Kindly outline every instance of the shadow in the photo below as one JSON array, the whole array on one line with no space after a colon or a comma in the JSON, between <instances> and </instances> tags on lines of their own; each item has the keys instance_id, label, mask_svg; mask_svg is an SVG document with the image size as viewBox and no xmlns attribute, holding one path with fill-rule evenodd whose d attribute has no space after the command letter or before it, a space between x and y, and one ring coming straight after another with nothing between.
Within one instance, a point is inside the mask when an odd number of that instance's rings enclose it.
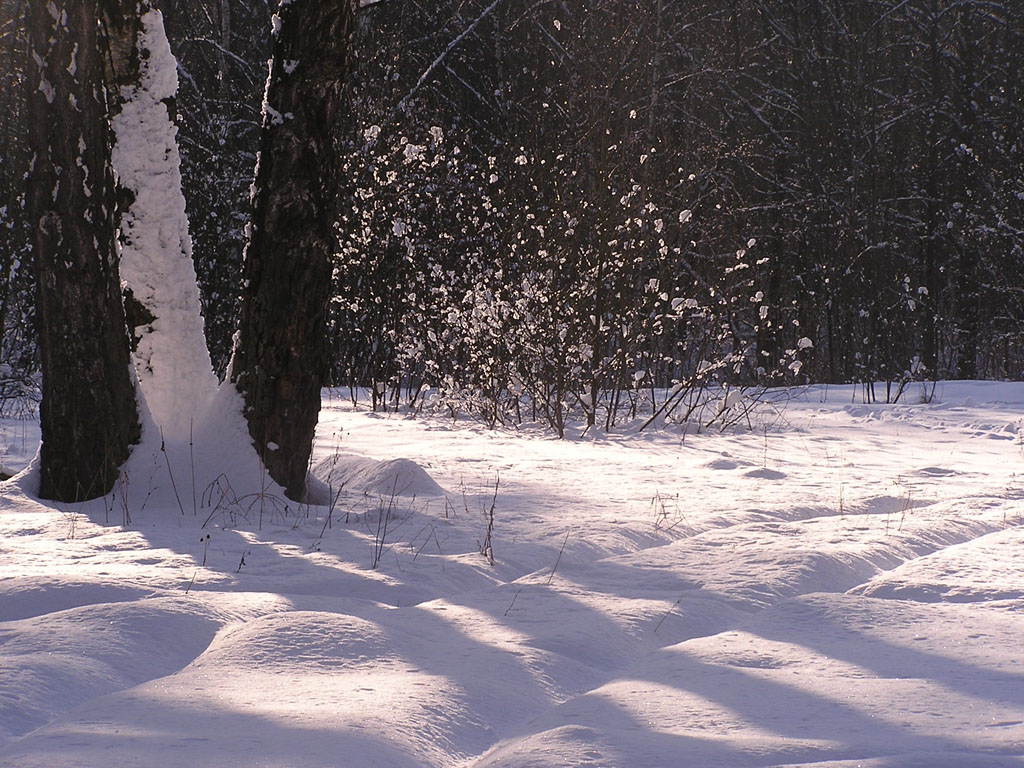
<instances>
[{"instance_id":1,"label":"shadow","mask_svg":"<svg viewBox=\"0 0 1024 768\"><path fill-rule=\"evenodd\" d=\"M827 680L806 653L785 661L753 640L748 648L753 658L741 664L726 638L722 640L723 660L720 664L695 656L685 643L644 657L615 679L617 684L639 683L640 694L653 701L666 696L675 710L684 712L688 698L695 695L727 713L718 733L687 749L689 763L672 763L670 751L655 756L651 765L771 765L822 761L876 759L878 766L1000 765L1021 764L1017 756L986 755L1001 743L997 736L988 743L978 739L974 726L959 732L942 726L959 722L957 707L969 712L977 705L950 704L943 698L902 698L897 688L890 710L881 710L886 702L873 700L863 688L858 696L851 686L912 678L931 682L993 705L995 711L1007 703L1024 708L1024 676L888 643L850 624L873 617L896 622L898 609L889 617L878 617L873 613L842 620L852 612L840 604L831 613L812 603L795 600L764 612L740 627L767 641L783 642L816 652L824 664L838 659L875 674L836 678L814 692L798 686ZM605 736L620 749L631 750L638 739L628 721ZM753 733L766 734L760 741L738 750L745 758L737 760L726 734L740 729L749 743ZM569 720L585 725L616 722L608 717L545 718L540 728ZM899 724L903 709L914 709L949 718L935 725L925 717ZM705 717L683 725L687 732L708 728L708 710L698 704L693 711ZM683 703L675 703L673 694L656 694L659 687L670 686L682 695ZM703 653L717 653L707 639L700 647ZM971 713L979 725L994 726ZM562 706L568 711L577 706L573 701ZM1012 719L999 726L1020 725ZM590 700L595 694L590 692L579 699ZM1012 750L1016 740L1005 743ZM779 610L787 613L779 622Z\"/></svg>"},{"instance_id":2,"label":"shadow","mask_svg":"<svg viewBox=\"0 0 1024 768\"><path fill-rule=\"evenodd\" d=\"M498 567L489 570L475 549L470 520L452 526L448 550L424 555L416 530L442 521L413 509L400 510L408 525L390 541L382 567L369 568L375 533L369 508L319 534L326 510L312 507L312 524L272 516L264 532L245 528L202 529L192 516L139 523L107 554L127 557L120 587L90 592L84 579L60 606L162 593L200 601L216 594L282 596L280 608L221 619L218 628L192 633L202 642L172 670L153 668L130 688L111 695L64 700L67 707L87 702L0 752L0 763L13 766L72 764L150 765L157 754L162 765L390 766L450 765L495 748L492 757L536 737L573 724L600 738L612 764L715 766L879 757L895 750L955 754L975 750L965 737L922 734L869 715L852 704L770 678L757 670L706 661L673 644L739 627L861 666L883 679L907 668L978 698L992 685L1013 690L1013 704L1024 698L1024 677L890 645L827 616L835 631L823 631L814 614L807 620L817 631L803 633L801 621L771 623L777 607L751 619L754 612L819 586L830 561L807 556L790 580L752 580L739 591L713 586L697 572L679 574L686 549L675 550L663 567L614 560L588 561L616 548L648 547L678 538L663 531L631 528L561 552L562 535L497 549ZM735 731L709 720L700 727L674 714L671 721L648 717L597 689L609 681L649 683L650 697L690 697L724 710ZM550 528L552 511L575 500L570 489L520 483L498 501ZM829 572L830 585L852 587L877 570L877 563L852 557ZM380 635L379 644L362 644L348 633L355 618ZM729 560L733 567L758 571L757 551ZM164 637L136 653L136 664L176 638ZM93 506L88 518L100 526L110 511ZM219 663L213 664L210 642L217 644ZM727 547L718 559L734 557Z\"/></svg>"},{"instance_id":3,"label":"shadow","mask_svg":"<svg viewBox=\"0 0 1024 768\"><path fill-rule=\"evenodd\" d=\"M859 596L840 595L817 601L813 596L806 600L788 602L778 608L793 616L788 622L758 621L749 629L765 639L801 645L829 658L841 660L870 671L882 679L918 678L939 684L948 689L982 700L1006 702L1024 709L1024 664L1017 663L1022 672L1015 673L889 642L870 632L870 624L876 620L883 626L897 629L910 625L911 613L919 613L921 632L930 632L932 627L957 627L966 633L954 639L957 654L969 656L974 645L982 656L987 646L984 628L972 628L963 624L963 603L920 603ZM816 627L815 632L801 633L795 628L808 625ZM999 607L977 604L980 610L999 611ZM1024 630L1024 617L1015 622ZM865 605L870 606L870 611L857 611ZM1018 614L1006 613L1016 619Z\"/></svg>"},{"instance_id":4,"label":"shadow","mask_svg":"<svg viewBox=\"0 0 1024 768\"><path fill-rule=\"evenodd\" d=\"M287 723L278 718L237 711L207 701L197 702L161 700L127 694L105 697L0 750L0 762L11 768L25 768L84 765L151 766L158 763L163 768L223 768L227 766L273 766L283 768L335 768L339 765L388 768L419 768L433 764L427 757L405 750L385 733L360 733L360 726L337 721L325 712L322 725L296 720Z\"/></svg>"},{"instance_id":5,"label":"shadow","mask_svg":"<svg viewBox=\"0 0 1024 768\"><path fill-rule=\"evenodd\" d=\"M652 664L665 659L653 659L648 663L629 670L625 678L672 686L687 694L698 696L728 711L736 724L744 726L747 740L755 733L767 734L778 739L775 749L761 764L777 764L791 761L805 763L819 761L883 756L895 752L977 752L977 747L952 735L938 736L917 733L912 726L901 728L841 700L846 694L829 697L784 684L750 670L728 665L714 664L691 657L680 647L678 657L652 668ZM767 743L755 747L754 752L767 752ZM815 741L829 746L814 746ZM805 671L813 675L813 667Z\"/></svg>"},{"instance_id":6,"label":"shadow","mask_svg":"<svg viewBox=\"0 0 1024 768\"><path fill-rule=\"evenodd\" d=\"M862 679L876 682L888 679L919 678L987 702L1024 706L1024 675L887 643L843 620L843 605L827 616L798 599L786 599L821 580L809 571L777 594L763 594L763 604L738 601L668 570L623 565L611 560L590 564L565 564L554 579L555 591L535 582L522 587L511 610L500 618L492 601L474 599L476 604L510 626L522 626L517 611L527 611L534 600L550 606L528 622L555 624L560 616L580 631L569 641L550 632L538 632L529 644L586 660L601 672L577 689L590 691L532 720L518 733L523 745L547 731L572 724L593 729L615 750L630 757L630 763L658 765L774 765L778 763L873 759L878 766L931 765L1010 765L984 753L999 742L981 743L968 732L947 731L931 726L927 717L900 723L898 706L917 707L934 713L950 712L950 722L957 722L956 706L928 700L894 701L893 712L871 712L870 694L850 704L840 688L833 692L810 691L737 665L710 663L687 654L685 645L660 652L652 648L737 627L765 638L804 647L827 659L846 661L872 674ZM655 722L640 723L613 702L605 702L602 715L590 703L587 717L578 716L579 703L601 697L597 685L610 680L666 685L714 704L733 714L747 735L764 732L779 743L736 748L720 733L709 733L707 740L692 736L699 728L682 727L687 732L665 735ZM621 600L676 600L670 621L639 616L627 632L599 612L591 618L580 600L572 606L566 590L591 599L602 595ZM839 580L854 586L877 567L866 561L863 569L850 564ZM877 616L874 611L860 618L898 625L907 621L897 606L890 616ZM779 611L803 610L812 615L777 621ZM625 646L603 642L617 629ZM515 744L502 744L493 754L514 754ZM633 760L641 752L652 755L651 763ZM813 656L802 675L815 675ZM587 654L588 642L600 651ZM922 632L935 619L924 619ZM672 754L687 754L685 763ZM832 597L840 601L867 598Z\"/></svg>"}]
</instances>

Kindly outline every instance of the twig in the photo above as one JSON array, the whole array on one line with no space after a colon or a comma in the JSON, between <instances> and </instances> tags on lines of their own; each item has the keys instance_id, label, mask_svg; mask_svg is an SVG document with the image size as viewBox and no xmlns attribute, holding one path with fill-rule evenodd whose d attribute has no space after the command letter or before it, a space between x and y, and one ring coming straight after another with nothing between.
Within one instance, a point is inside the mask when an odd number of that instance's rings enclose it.
<instances>
[{"instance_id":1,"label":"twig","mask_svg":"<svg viewBox=\"0 0 1024 768\"><path fill-rule=\"evenodd\" d=\"M183 516L185 515L184 509L178 492L169 460L168 454L166 450L162 427L161 429L161 451L164 455L169 476L173 491L180 511Z\"/></svg>"},{"instance_id":2,"label":"twig","mask_svg":"<svg viewBox=\"0 0 1024 768\"><path fill-rule=\"evenodd\" d=\"M439 54L426 70L422 73L413 87L399 102L392 112L388 119L389 123L396 118L399 113L404 111L408 103L437 68L444 62L447 57L462 41L473 32L477 25L493 12L503 0L495 0L482 13L457 36L451 40L443 52Z\"/></svg>"},{"instance_id":3,"label":"twig","mask_svg":"<svg viewBox=\"0 0 1024 768\"><path fill-rule=\"evenodd\" d=\"M194 449L193 430L193 420L190 418L190 432L189 447L192 490L192 501L194 518L197 515L197 504L196 491L195 468Z\"/></svg>"},{"instance_id":4,"label":"twig","mask_svg":"<svg viewBox=\"0 0 1024 768\"><path fill-rule=\"evenodd\" d=\"M328 515L326 519L320 535L318 538L322 539L328 527L330 527L334 509L345 485L346 480L339 487L337 493L333 495Z\"/></svg>"},{"instance_id":5,"label":"twig","mask_svg":"<svg viewBox=\"0 0 1024 768\"><path fill-rule=\"evenodd\" d=\"M679 604L681 602L681 598L678 598L675 602L661 618L654 629L655 634L666 619Z\"/></svg>"},{"instance_id":6,"label":"twig","mask_svg":"<svg viewBox=\"0 0 1024 768\"><path fill-rule=\"evenodd\" d=\"M393 481L393 486L388 501L387 507L385 510L383 497L381 498L378 516L377 527L374 538L374 552L371 567L375 570L386 549L385 547L388 531L388 526L395 503L397 492L397 485L398 477L396 475Z\"/></svg>"},{"instance_id":7,"label":"twig","mask_svg":"<svg viewBox=\"0 0 1024 768\"><path fill-rule=\"evenodd\" d=\"M546 583L549 587L552 582L554 576L561 559L563 553L571 531L567 531L565 538L557 556L556 561L552 570Z\"/></svg>"},{"instance_id":8,"label":"twig","mask_svg":"<svg viewBox=\"0 0 1024 768\"><path fill-rule=\"evenodd\" d=\"M505 611L503 616L507 616L511 610L515 603L518 596L522 590L520 589L514 589L514 595L511 602Z\"/></svg>"},{"instance_id":9,"label":"twig","mask_svg":"<svg viewBox=\"0 0 1024 768\"><path fill-rule=\"evenodd\" d=\"M485 538L480 550L481 554L486 557L490 565L495 565L492 540L496 502L500 480L500 475L496 475L494 490L491 506L486 512L488 521Z\"/></svg>"}]
</instances>

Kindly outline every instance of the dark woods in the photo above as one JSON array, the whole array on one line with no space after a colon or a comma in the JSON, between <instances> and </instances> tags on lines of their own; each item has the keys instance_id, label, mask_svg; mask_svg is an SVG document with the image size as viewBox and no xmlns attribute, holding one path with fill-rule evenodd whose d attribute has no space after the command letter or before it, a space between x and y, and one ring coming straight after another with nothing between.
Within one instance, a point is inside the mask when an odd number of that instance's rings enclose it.
<instances>
[{"instance_id":1,"label":"dark woods","mask_svg":"<svg viewBox=\"0 0 1024 768\"><path fill-rule=\"evenodd\" d=\"M349 105L339 126L346 150L329 322L332 383L371 388L376 407L430 401L495 423L538 417L560 430L570 410L604 426L654 388L685 393L713 385L1020 377L1024 252L1024 6L1009 1L865 0L686 2L655 0L571 2L381 0L359 10ZM211 352L222 368L230 352L269 41L270 8L264 0L166 0L160 3L180 66L178 108L190 216ZM31 390L35 363L27 230L19 211L27 154L22 139L24 48L19 22L25 3L1 0L0 305L2 394Z\"/></svg>"}]
</instances>

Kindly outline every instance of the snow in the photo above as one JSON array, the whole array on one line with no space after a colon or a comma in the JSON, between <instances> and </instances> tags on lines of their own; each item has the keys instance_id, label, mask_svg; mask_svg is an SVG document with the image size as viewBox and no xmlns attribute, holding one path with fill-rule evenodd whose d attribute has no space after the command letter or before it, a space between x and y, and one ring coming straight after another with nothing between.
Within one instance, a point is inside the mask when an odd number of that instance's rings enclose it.
<instances>
[{"instance_id":1,"label":"snow","mask_svg":"<svg viewBox=\"0 0 1024 768\"><path fill-rule=\"evenodd\" d=\"M912 390L900 405L865 404L852 386L775 391L750 414L752 428L700 432L683 424L606 434L572 425L563 441L530 424L517 431L491 431L464 419L374 414L326 391L312 463L323 506L286 504L274 489L225 501L224 487L259 482L249 454L211 428L195 439L191 458L173 457L174 484L159 452L132 454L129 486L90 504L60 505L33 499L31 459L39 434L33 422L0 421L0 462L23 474L0 485L0 764L7 766L502 766L790 766L904 768L1024 766L1024 564L1024 489L1021 485L1023 384L964 382ZM490 522L494 564L481 554Z\"/></svg>"},{"instance_id":2,"label":"snow","mask_svg":"<svg viewBox=\"0 0 1024 768\"><path fill-rule=\"evenodd\" d=\"M137 331L141 337L133 360L148 412L156 426L169 441L185 441L194 422L218 388L206 346L181 179L180 157L176 142L177 132L165 104L177 91L177 67L167 41L160 12L152 10L143 15L139 47L149 53L141 59L140 87L125 88L123 107L111 122L116 138L111 160L121 184L135 196L121 223L120 275L135 297L156 316L155 321Z\"/></svg>"},{"instance_id":3,"label":"snow","mask_svg":"<svg viewBox=\"0 0 1024 768\"><path fill-rule=\"evenodd\" d=\"M156 319L134 331L139 337L133 361L142 434L118 486L121 507L141 508L170 489L176 509L196 512L204 492L220 502L220 510L236 514L248 507L255 493L264 509L267 495L277 507L284 508L283 493L264 473L243 421L241 399L232 383L219 384L213 370L206 342L182 186L176 128L165 104L177 91L177 67L164 31L162 16L155 8L142 15L139 49L148 53L141 57L139 87L126 87L121 111L111 120L116 139L111 158L120 183L133 193L133 201L121 221L120 274L125 286ZM110 502L104 520L111 519Z\"/></svg>"},{"instance_id":4,"label":"snow","mask_svg":"<svg viewBox=\"0 0 1024 768\"><path fill-rule=\"evenodd\" d=\"M312 468L311 474L330 488L360 492L366 494L392 494L402 496L444 496L444 491L417 462L406 459L395 459L380 461L361 456L351 456L338 453L322 460Z\"/></svg>"}]
</instances>

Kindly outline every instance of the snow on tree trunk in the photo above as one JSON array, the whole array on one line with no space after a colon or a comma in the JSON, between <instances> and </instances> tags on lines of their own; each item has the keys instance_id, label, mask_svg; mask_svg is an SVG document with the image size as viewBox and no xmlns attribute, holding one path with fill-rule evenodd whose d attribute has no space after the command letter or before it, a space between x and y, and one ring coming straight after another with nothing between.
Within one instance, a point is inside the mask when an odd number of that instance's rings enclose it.
<instances>
[{"instance_id":1,"label":"snow on tree trunk","mask_svg":"<svg viewBox=\"0 0 1024 768\"><path fill-rule=\"evenodd\" d=\"M225 495L258 498L283 495L283 490L272 483L251 446L242 414L242 401L233 385L218 386L206 343L185 206L173 106L177 83L177 66L165 36L162 15L145 0L101 0L102 27L106 34L104 52L110 121L115 140L111 158L119 185L120 221L120 267L128 326L131 332L143 438L124 470L129 480L119 491L137 508L152 500L155 508L173 508L198 514L205 495L223 507Z\"/></svg>"},{"instance_id":2,"label":"snow on tree trunk","mask_svg":"<svg viewBox=\"0 0 1024 768\"><path fill-rule=\"evenodd\" d=\"M110 166L110 146L94 5L76 0L28 3L28 22L33 62L29 68L29 139L33 156L26 201L27 212L35 227L34 248L38 282L38 326L43 385L39 463L40 497L72 502L103 495L111 489L140 431L119 285L115 245L114 182Z\"/></svg>"},{"instance_id":3,"label":"snow on tree trunk","mask_svg":"<svg viewBox=\"0 0 1024 768\"><path fill-rule=\"evenodd\" d=\"M229 374L244 398L250 436L272 477L296 500L304 495L308 459L320 407L320 391L327 366L326 311L331 279L331 257L337 242L335 230L342 158L335 138L348 71L348 50L353 14L350 0L282 2L275 18L273 56L265 95L259 160L254 185L254 214L245 256L243 297L238 335Z\"/></svg>"},{"instance_id":4,"label":"snow on tree trunk","mask_svg":"<svg viewBox=\"0 0 1024 768\"><path fill-rule=\"evenodd\" d=\"M133 356L139 384L152 419L168 440L180 441L191 433L197 413L201 415L218 389L206 343L181 180L176 128L169 110L177 89L176 63L165 37L161 13L142 2L136 37L137 55L137 76L118 83L120 102L111 122L115 137L112 160L121 187L130 193L131 202L121 219L121 277L128 292L126 307L135 339Z\"/></svg>"}]
</instances>

